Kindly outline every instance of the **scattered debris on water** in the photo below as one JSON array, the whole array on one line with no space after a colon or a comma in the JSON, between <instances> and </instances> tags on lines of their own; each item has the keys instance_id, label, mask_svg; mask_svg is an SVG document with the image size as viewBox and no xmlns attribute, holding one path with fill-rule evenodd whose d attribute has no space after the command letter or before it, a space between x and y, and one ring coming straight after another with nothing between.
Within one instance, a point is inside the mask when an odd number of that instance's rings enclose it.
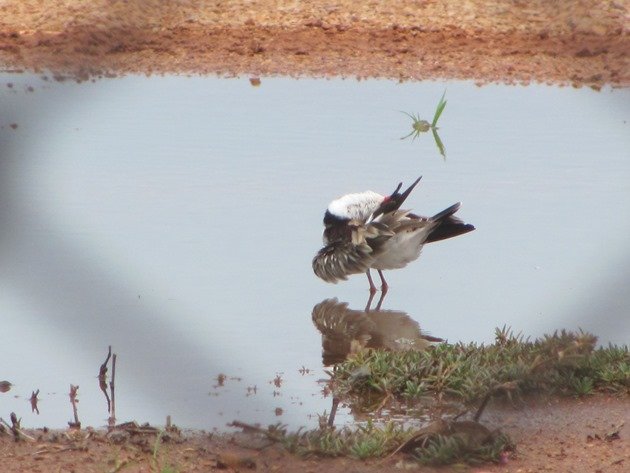
<instances>
[{"instance_id":1,"label":"scattered debris on water","mask_svg":"<svg viewBox=\"0 0 630 473\"><path fill-rule=\"evenodd\" d=\"M0 393L5 393L9 391L13 385L11 382L4 380L2 381L0 381Z\"/></svg>"},{"instance_id":2,"label":"scattered debris on water","mask_svg":"<svg viewBox=\"0 0 630 473\"><path fill-rule=\"evenodd\" d=\"M38 389L35 391L33 391L29 400L31 405L32 412L34 412L39 415L40 413L38 407L38 397L40 390Z\"/></svg>"}]
</instances>

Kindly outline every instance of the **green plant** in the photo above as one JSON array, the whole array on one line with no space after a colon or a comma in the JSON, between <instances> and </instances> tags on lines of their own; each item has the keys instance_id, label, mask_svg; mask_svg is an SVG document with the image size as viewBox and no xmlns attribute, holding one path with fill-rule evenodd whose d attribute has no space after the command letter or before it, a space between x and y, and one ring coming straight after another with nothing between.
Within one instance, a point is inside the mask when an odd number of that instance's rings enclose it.
<instances>
[{"instance_id":1,"label":"green plant","mask_svg":"<svg viewBox=\"0 0 630 473\"><path fill-rule=\"evenodd\" d=\"M445 158L445 147L437 131L438 129L437 123L443 112L447 103L445 96L446 91L445 90L436 108L433 119L431 123L425 120L420 118L419 114L415 114L402 111L400 112L412 119L412 129L410 133L402 137L401 140L411 137L413 142L421 133L425 133L431 130L433 135L434 140L439 151L443 158Z\"/></svg>"},{"instance_id":2,"label":"green plant","mask_svg":"<svg viewBox=\"0 0 630 473\"><path fill-rule=\"evenodd\" d=\"M284 432L281 438L282 444L291 452L303 456L322 456L327 457L350 456L362 459L374 457L381 457L392 451L409 436L409 430L394 422L387 423L383 426L376 426L371 421L354 429L345 428L337 429L326 427L304 432L300 431L291 434Z\"/></svg>"},{"instance_id":3,"label":"green plant","mask_svg":"<svg viewBox=\"0 0 630 473\"><path fill-rule=\"evenodd\" d=\"M458 463L477 464L491 462L499 462L501 458L506 452L514 450L514 445L510 439L505 434L498 434L493 436L483 443L470 442L464 437L456 435L451 436L439 435L434 436L428 439L424 446L414 449L414 455L422 464L437 465L445 465Z\"/></svg>"},{"instance_id":4,"label":"green plant","mask_svg":"<svg viewBox=\"0 0 630 473\"><path fill-rule=\"evenodd\" d=\"M587 395L592 394L594 386L593 379L587 376L579 377L572 375L568 383L573 392L576 396L581 397Z\"/></svg>"},{"instance_id":5,"label":"green plant","mask_svg":"<svg viewBox=\"0 0 630 473\"><path fill-rule=\"evenodd\" d=\"M402 393L403 397L410 399L418 399L426 395L427 389L426 383L422 382L416 382L411 380L407 380L404 389Z\"/></svg>"},{"instance_id":6,"label":"green plant","mask_svg":"<svg viewBox=\"0 0 630 473\"><path fill-rule=\"evenodd\" d=\"M379 457L383 455L383 446L382 439L377 437L364 436L359 438L358 438L354 444L350 446L350 455L359 459L364 459L374 457Z\"/></svg>"},{"instance_id":7,"label":"green plant","mask_svg":"<svg viewBox=\"0 0 630 473\"><path fill-rule=\"evenodd\" d=\"M558 393L583 395L597 391L627 394L630 389L630 354L627 347L608 346L595 349L596 338L589 333L561 331L532 341L504 327L496 331L495 344L439 344L425 351L390 352L381 350L362 350L335 367L332 376L332 385L339 396L345 396L354 406L367 411L379 405L386 398L406 400L432 395L439 399L445 397L471 404L479 401L500 386L510 385L510 389L502 389L495 394L509 396L535 392L552 394Z\"/></svg>"}]
</instances>

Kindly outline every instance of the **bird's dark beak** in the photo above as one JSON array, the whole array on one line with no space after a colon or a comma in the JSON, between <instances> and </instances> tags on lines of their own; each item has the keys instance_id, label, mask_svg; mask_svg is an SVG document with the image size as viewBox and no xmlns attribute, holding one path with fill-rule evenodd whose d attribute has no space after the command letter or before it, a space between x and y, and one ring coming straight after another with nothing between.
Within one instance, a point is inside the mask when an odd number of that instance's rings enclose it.
<instances>
[{"instance_id":1,"label":"bird's dark beak","mask_svg":"<svg viewBox=\"0 0 630 473\"><path fill-rule=\"evenodd\" d=\"M421 176L401 195L400 196L400 204L406 200L406 199L415 187L420 181L423 177ZM399 190L402 184L401 182L397 188L395 192Z\"/></svg>"},{"instance_id":2,"label":"bird's dark beak","mask_svg":"<svg viewBox=\"0 0 630 473\"><path fill-rule=\"evenodd\" d=\"M422 178L421 175L414 183L401 194L398 192L402 186L402 183L399 183L394 192L390 196L386 197L378 209L373 213L373 218L376 218L378 215L394 211L400 208L400 207L412 191Z\"/></svg>"}]
</instances>

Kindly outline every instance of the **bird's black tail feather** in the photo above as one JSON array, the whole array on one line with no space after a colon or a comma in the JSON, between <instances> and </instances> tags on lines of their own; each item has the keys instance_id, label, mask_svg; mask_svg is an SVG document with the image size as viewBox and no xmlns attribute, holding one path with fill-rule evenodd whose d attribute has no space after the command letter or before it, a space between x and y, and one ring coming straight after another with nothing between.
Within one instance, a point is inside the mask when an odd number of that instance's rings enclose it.
<instances>
[{"instance_id":1,"label":"bird's black tail feather","mask_svg":"<svg viewBox=\"0 0 630 473\"><path fill-rule=\"evenodd\" d=\"M462 204L459 202L433 216L430 220L440 222L430 233L426 241L428 243L443 240L467 233L476 229L472 224L466 224L454 215Z\"/></svg>"}]
</instances>

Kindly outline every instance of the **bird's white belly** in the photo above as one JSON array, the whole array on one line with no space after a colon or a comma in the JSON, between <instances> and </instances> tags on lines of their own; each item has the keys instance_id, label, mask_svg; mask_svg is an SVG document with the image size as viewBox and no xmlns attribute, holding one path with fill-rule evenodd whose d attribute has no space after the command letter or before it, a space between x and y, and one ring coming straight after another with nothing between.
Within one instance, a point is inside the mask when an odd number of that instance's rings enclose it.
<instances>
[{"instance_id":1,"label":"bird's white belly","mask_svg":"<svg viewBox=\"0 0 630 473\"><path fill-rule=\"evenodd\" d=\"M412 261L416 260L420 255L422 247L428 235L428 228L424 228L405 231L397 234L388 240L383 246L381 251L375 258L375 260L371 267L379 270L385 270L402 268Z\"/></svg>"}]
</instances>

